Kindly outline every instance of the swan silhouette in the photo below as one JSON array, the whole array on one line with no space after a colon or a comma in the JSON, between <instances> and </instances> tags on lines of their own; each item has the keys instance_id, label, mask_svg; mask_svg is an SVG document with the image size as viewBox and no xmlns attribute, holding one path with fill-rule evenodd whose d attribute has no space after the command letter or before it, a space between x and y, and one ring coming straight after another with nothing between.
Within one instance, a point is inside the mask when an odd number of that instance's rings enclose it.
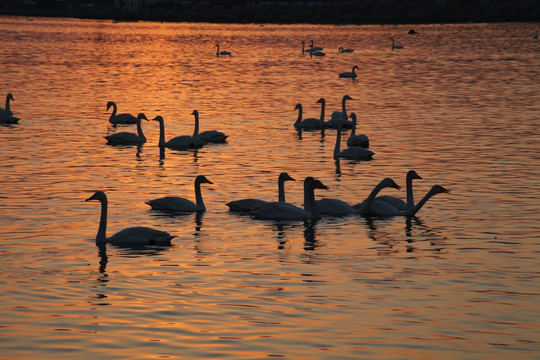
<instances>
[{"instance_id":1,"label":"swan silhouette","mask_svg":"<svg viewBox=\"0 0 540 360\"><path fill-rule=\"evenodd\" d=\"M414 206L413 185L413 179L422 179L415 170L409 170L406 175L406 185L407 203L400 198L388 195L384 195L376 197L374 201L382 201L390 203L392 206L401 211L403 211L413 207Z\"/></svg>"},{"instance_id":2,"label":"swan silhouette","mask_svg":"<svg viewBox=\"0 0 540 360\"><path fill-rule=\"evenodd\" d=\"M165 147L170 149L177 150L183 150L194 149L202 147L204 143L198 139L194 139L193 136L186 135L178 136L173 138L168 141L165 141L165 134L164 121L162 116L158 115L153 120L159 122L160 130L160 135L158 145L163 148Z\"/></svg>"},{"instance_id":3,"label":"swan silhouette","mask_svg":"<svg viewBox=\"0 0 540 360\"><path fill-rule=\"evenodd\" d=\"M238 200L232 201L225 204L229 207L229 211L238 212L248 212L253 210L269 202L260 199L252 198ZM278 178L278 202L285 202L285 193L284 189L285 181L295 181L292 177L285 172L281 172Z\"/></svg>"},{"instance_id":4,"label":"swan silhouette","mask_svg":"<svg viewBox=\"0 0 540 360\"><path fill-rule=\"evenodd\" d=\"M196 177L194 184L196 201L195 203L183 197L168 196L147 201L146 204L150 205L153 210L159 210L168 212L179 213L204 212L206 211L206 209L201 192L201 183L214 184L203 175L200 175Z\"/></svg>"},{"instance_id":5,"label":"swan silhouette","mask_svg":"<svg viewBox=\"0 0 540 360\"><path fill-rule=\"evenodd\" d=\"M337 131L336 142L334 150L334 159L337 160L340 158L343 158L351 160L371 160L374 154L371 150L361 147L349 147L342 151L340 149L342 133L342 127L338 125Z\"/></svg>"},{"instance_id":6,"label":"swan silhouette","mask_svg":"<svg viewBox=\"0 0 540 360\"><path fill-rule=\"evenodd\" d=\"M301 208L286 202L272 202L255 209L250 212L250 214L257 218L277 220L294 220L319 219L321 216L315 205L314 190L317 189L328 189L328 187L318 180L311 177L307 177L304 181L304 209Z\"/></svg>"},{"instance_id":7,"label":"swan silhouette","mask_svg":"<svg viewBox=\"0 0 540 360\"><path fill-rule=\"evenodd\" d=\"M314 202L319 212L323 215L338 216L342 216L352 214L359 214L359 210L355 208L343 200L330 198L323 198Z\"/></svg>"},{"instance_id":8,"label":"swan silhouette","mask_svg":"<svg viewBox=\"0 0 540 360\"><path fill-rule=\"evenodd\" d=\"M118 114L117 113L117 106L115 102L111 101L110 100L107 104L107 112L111 106L113 109L111 116L110 114L109 122L114 125L121 124L136 124L137 122L137 117L131 114L126 113Z\"/></svg>"},{"instance_id":9,"label":"swan silhouette","mask_svg":"<svg viewBox=\"0 0 540 360\"><path fill-rule=\"evenodd\" d=\"M314 46L314 41L312 40L310 40L310 47L311 51L320 51L324 49L322 47L318 47Z\"/></svg>"},{"instance_id":10,"label":"swan silhouette","mask_svg":"<svg viewBox=\"0 0 540 360\"><path fill-rule=\"evenodd\" d=\"M342 78L350 78L354 79L358 76L357 75L355 71L357 68L359 71L359 67L356 65L355 64L352 68L351 72L343 72L339 74L339 77Z\"/></svg>"},{"instance_id":11,"label":"swan silhouette","mask_svg":"<svg viewBox=\"0 0 540 360\"><path fill-rule=\"evenodd\" d=\"M357 122L357 117L355 113L353 112L350 116L351 119L353 124L352 127L351 135L349 137L347 141L347 146L352 147L356 147L369 148L369 139L367 135L361 134L356 134Z\"/></svg>"},{"instance_id":12,"label":"swan silhouette","mask_svg":"<svg viewBox=\"0 0 540 360\"><path fill-rule=\"evenodd\" d=\"M13 116L13 114L11 110L10 109L10 100L14 102L14 99L12 93L8 93L6 97L6 102L5 109L1 108L0 109L0 124L13 124L18 123L19 119L19 118Z\"/></svg>"},{"instance_id":13,"label":"swan silhouette","mask_svg":"<svg viewBox=\"0 0 540 360\"><path fill-rule=\"evenodd\" d=\"M228 136L222 132L215 130L210 130L199 133L199 114L197 110L193 110L192 114L195 118L195 128L193 136L194 139L202 141L204 143L225 143Z\"/></svg>"},{"instance_id":14,"label":"swan silhouette","mask_svg":"<svg viewBox=\"0 0 540 360\"><path fill-rule=\"evenodd\" d=\"M137 134L132 133L128 132L118 132L104 137L107 139L107 144L112 145L141 145L146 142L146 138L143 133L141 123L142 119L148 120L144 113L139 113L136 119L138 121L136 122L137 126Z\"/></svg>"},{"instance_id":15,"label":"swan silhouette","mask_svg":"<svg viewBox=\"0 0 540 360\"><path fill-rule=\"evenodd\" d=\"M355 50L346 48L342 47L339 47L338 52L341 53L351 53Z\"/></svg>"},{"instance_id":16,"label":"swan silhouette","mask_svg":"<svg viewBox=\"0 0 540 360\"><path fill-rule=\"evenodd\" d=\"M303 110L302 106L299 102L294 109L299 111L298 117L295 123L294 122L294 126L298 131L299 129L306 130L320 130L325 128L324 116L325 112L325 98L321 98L315 102L321 104L321 112L320 119L313 118L309 118L302 120L302 116Z\"/></svg>"},{"instance_id":17,"label":"swan silhouette","mask_svg":"<svg viewBox=\"0 0 540 360\"><path fill-rule=\"evenodd\" d=\"M344 95L342 99L342 111L334 111L331 115L331 119L326 122L325 125L328 128L337 128L338 125L340 125L344 128L352 128L353 123L350 120L349 122L346 107L346 100L354 100L348 95Z\"/></svg>"},{"instance_id":18,"label":"swan silhouette","mask_svg":"<svg viewBox=\"0 0 540 360\"><path fill-rule=\"evenodd\" d=\"M230 56L232 55L231 52L227 51L220 51L220 47L219 44L216 44L217 49L216 54L217 57L224 56Z\"/></svg>"},{"instance_id":19,"label":"swan silhouette","mask_svg":"<svg viewBox=\"0 0 540 360\"><path fill-rule=\"evenodd\" d=\"M171 239L175 237L167 232L145 227L132 227L124 229L109 237L106 237L108 200L106 194L102 191L97 191L89 198L84 201L97 200L101 202L101 215L99 227L96 238L96 243L111 243L112 245L123 246L135 246L158 245L163 245L170 244Z\"/></svg>"},{"instance_id":20,"label":"swan silhouette","mask_svg":"<svg viewBox=\"0 0 540 360\"><path fill-rule=\"evenodd\" d=\"M379 182L364 201L360 203L353 206L356 210L357 209L359 214L364 215L371 215L371 206L375 199L377 195L381 190L385 188L390 187L397 189L402 189L395 182L392 178L385 178Z\"/></svg>"},{"instance_id":21,"label":"swan silhouette","mask_svg":"<svg viewBox=\"0 0 540 360\"><path fill-rule=\"evenodd\" d=\"M397 49L403 49L403 45L399 44L397 44L395 43L395 39L393 38L391 38L392 44L392 50Z\"/></svg>"}]
</instances>

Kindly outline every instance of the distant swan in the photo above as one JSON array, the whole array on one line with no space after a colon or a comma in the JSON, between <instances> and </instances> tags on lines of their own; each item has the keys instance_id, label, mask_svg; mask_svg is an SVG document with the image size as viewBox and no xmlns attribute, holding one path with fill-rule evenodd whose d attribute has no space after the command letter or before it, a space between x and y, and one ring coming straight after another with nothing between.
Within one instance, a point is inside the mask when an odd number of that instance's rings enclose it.
<instances>
[{"instance_id":1,"label":"distant swan","mask_svg":"<svg viewBox=\"0 0 540 360\"><path fill-rule=\"evenodd\" d=\"M110 243L119 246L137 246L166 244L170 244L171 239L175 237L166 232L146 227L131 227L120 231L110 237L106 238L108 200L104 192L98 191L85 201L98 200L101 202L101 217L98 232L96 238L96 242L101 243Z\"/></svg>"},{"instance_id":2,"label":"distant swan","mask_svg":"<svg viewBox=\"0 0 540 360\"><path fill-rule=\"evenodd\" d=\"M146 138L143 133L141 123L142 119L148 120L144 113L139 113L136 119L137 121L137 134L132 133L128 132L118 132L104 137L107 139L107 144L112 145L140 145L146 142Z\"/></svg>"},{"instance_id":3,"label":"distant swan","mask_svg":"<svg viewBox=\"0 0 540 360\"><path fill-rule=\"evenodd\" d=\"M217 57L224 56L230 56L232 55L231 52L227 51L220 51L220 47L219 44L216 44L217 49L216 54Z\"/></svg>"},{"instance_id":4,"label":"distant swan","mask_svg":"<svg viewBox=\"0 0 540 360\"><path fill-rule=\"evenodd\" d=\"M264 200L252 198L231 201L226 204L229 208L230 211L237 212L248 212L253 210L268 202ZM284 185L285 181L294 181L294 179L285 172L282 172L278 178L278 202L285 202L285 196Z\"/></svg>"},{"instance_id":5,"label":"distant swan","mask_svg":"<svg viewBox=\"0 0 540 360\"><path fill-rule=\"evenodd\" d=\"M359 210L359 214L364 215L370 215L371 210L371 206L375 199L377 195L381 190L385 188L390 187L397 189L402 189L395 182L392 178L385 178L377 184L365 200L362 202L353 206L354 208Z\"/></svg>"},{"instance_id":6,"label":"distant swan","mask_svg":"<svg viewBox=\"0 0 540 360\"><path fill-rule=\"evenodd\" d=\"M361 147L349 147L342 151L340 151L342 132L342 128L338 126L337 131L336 142L334 150L334 159L337 160L340 158L343 158L353 160L371 160L374 154L373 152L368 149Z\"/></svg>"},{"instance_id":7,"label":"distant swan","mask_svg":"<svg viewBox=\"0 0 540 360\"><path fill-rule=\"evenodd\" d=\"M307 177L304 181L304 209L301 208L286 202L275 202L264 205L250 212L254 216L261 219L284 220L294 220L319 219L321 216L315 205L314 190L316 189L329 189L321 182L311 177Z\"/></svg>"},{"instance_id":8,"label":"distant swan","mask_svg":"<svg viewBox=\"0 0 540 360\"><path fill-rule=\"evenodd\" d=\"M193 110L192 114L195 118L195 130L193 136L194 140L199 140L205 143L225 143L228 136L222 132L215 130L204 131L199 134L199 114L197 110Z\"/></svg>"},{"instance_id":9,"label":"distant swan","mask_svg":"<svg viewBox=\"0 0 540 360\"><path fill-rule=\"evenodd\" d=\"M354 65L351 72L343 72L339 74L339 77L342 78L350 78L354 79L358 76L357 75L355 71L355 70L360 68L356 65Z\"/></svg>"},{"instance_id":10,"label":"distant swan","mask_svg":"<svg viewBox=\"0 0 540 360\"><path fill-rule=\"evenodd\" d=\"M109 122L114 125L121 124L136 124L137 122L137 117L131 114L127 113L117 114L117 106L115 102L111 101L110 100L107 104L107 112L111 106L112 108L113 106L113 111L109 119Z\"/></svg>"},{"instance_id":11,"label":"distant swan","mask_svg":"<svg viewBox=\"0 0 540 360\"><path fill-rule=\"evenodd\" d=\"M321 104L321 114L319 119L313 118L309 118L302 120L302 116L303 110L302 105L299 103L296 105L295 110L299 110L298 118L294 124L294 126L298 131L298 129L307 130L319 130L324 129L325 125L324 119L325 109L325 98L321 98L315 102Z\"/></svg>"},{"instance_id":12,"label":"distant swan","mask_svg":"<svg viewBox=\"0 0 540 360\"><path fill-rule=\"evenodd\" d=\"M339 47L338 52L341 53L351 53L355 50L346 48L340 47Z\"/></svg>"},{"instance_id":13,"label":"distant swan","mask_svg":"<svg viewBox=\"0 0 540 360\"><path fill-rule=\"evenodd\" d=\"M186 150L190 149L199 148L203 146L203 142L188 135L178 136L173 138L168 141L165 141L165 136L164 121L162 116L157 115L153 120L159 122L160 128L159 146L168 148L176 150Z\"/></svg>"},{"instance_id":14,"label":"distant swan","mask_svg":"<svg viewBox=\"0 0 540 360\"><path fill-rule=\"evenodd\" d=\"M195 203L183 197L168 196L147 201L146 204L151 206L152 210L158 210L177 213L204 212L206 209L201 192L201 183L214 184L203 175L200 175L196 177L194 185L196 202Z\"/></svg>"},{"instance_id":15,"label":"distant swan","mask_svg":"<svg viewBox=\"0 0 540 360\"><path fill-rule=\"evenodd\" d=\"M369 148L369 139L367 135L361 134L356 135L357 122L357 118L355 113L353 112L350 116L351 119L353 124L352 127L351 135L349 137L347 141L347 146L352 147L358 147Z\"/></svg>"},{"instance_id":16,"label":"distant swan","mask_svg":"<svg viewBox=\"0 0 540 360\"><path fill-rule=\"evenodd\" d=\"M342 99L342 111L334 111L331 115L331 119L325 123L326 127L331 128L337 128L340 124L344 128L352 128L353 124L348 118L346 107L346 100L354 100L348 95L344 95Z\"/></svg>"},{"instance_id":17,"label":"distant swan","mask_svg":"<svg viewBox=\"0 0 540 360\"><path fill-rule=\"evenodd\" d=\"M533 39L538 39L539 37L539 32L537 29L535 35L533 35Z\"/></svg>"},{"instance_id":18,"label":"distant swan","mask_svg":"<svg viewBox=\"0 0 540 360\"><path fill-rule=\"evenodd\" d=\"M397 49L403 49L403 46L400 44L395 44L395 39L393 38L391 38L392 42L392 50Z\"/></svg>"},{"instance_id":19,"label":"distant swan","mask_svg":"<svg viewBox=\"0 0 540 360\"><path fill-rule=\"evenodd\" d=\"M312 40L310 40L310 47L311 51L320 51L324 49L322 47L318 47L314 46L314 41Z\"/></svg>"},{"instance_id":20,"label":"distant swan","mask_svg":"<svg viewBox=\"0 0 540 360\"><path fill-rule=\"evenodd\" d=\"M401 211L406 210L414 206L413 186L413 179L423 179L413 170L409 170L406 175L406 185L407 203L400 198L388 195L384 195L376 197L374 201L384 201L390 203L392 206Z\"/></svg>"},{"instance_id":21,"label":"distant swan","mask_svg":"<svg viewBox=\"0 0 540 360\"><path fill-rule=\"evenodd\" d=\"M6 97L6 102L5 109L0 108L0 124L13 124L18 123L19 119L19 118L13 116L13 114L11 110L10 109L10 100L14 101L14 99L12 93L8 93Z\"/></svg>"}]
</instances>

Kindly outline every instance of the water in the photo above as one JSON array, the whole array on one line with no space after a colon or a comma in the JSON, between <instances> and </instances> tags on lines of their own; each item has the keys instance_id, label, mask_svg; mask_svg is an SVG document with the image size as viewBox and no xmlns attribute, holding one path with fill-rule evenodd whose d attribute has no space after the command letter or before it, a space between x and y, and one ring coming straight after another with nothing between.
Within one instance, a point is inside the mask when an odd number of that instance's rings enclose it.
<instances>
[{"instance_id":1,"label":"water","mask_svg":"<svg viewBox=\"0 0 540 360\"><path fill-rule=\"evenodd\" d=\"M0 128L2 178L0 239L1 341L2 357L73 359L189 358L394 359L483 359L536 358L540 349L539 274L539 97L540 42L531 39L539 24L414 25L418 35L406 35L411 26L310 26L119 23L66 19L0 17L2 98L9 91L16 97L11 108L21 123ZM414 169L424 178L414 183L417 201L434 183L447 187L452 193L434 196L414 218L366 219L359 216L324 218L312 226L298 222L277 224L228 213L226 201L249 197L276 200L278 174L285 170L298 181L286 183L287 201L302 205L302 179L307 176L319 177L330 189L316 194L359 203L383 177L392 177L403 187L407 170ZM217 129L229 134L228 144L207 146L197 151L158 151L158 122L143 122L147 143L140 148L106 146L103 136L117 131L135 131L133 126L110 128L106 103L114 100L120 111L165 117L166 138L192 132L194 108L200 112L202 130ZM295 103L303 103L306 116L319 116L318 98L326 98L327 114L340 109L341 97L351 95L347 110L357 112L361 132L369 135L375 158L368 162L341 161L338 169L332 158L336 132L297 134L293 129ZM105 190L109 198L109 235L127 226L152 226L176 234L172 247L137 250L94 246L100 212L97 202L83 202L96 190ZM192 215L170 217L151 211L144 201L166 195L193 197L193 179L203 173L215 184L202 186L207 211L200 219ZM328 53L321 59L301 54L300 41L312 39ZM340 79L337 75L355 65L360 67L358 80ZM214 49L217 42L234 56L217 59ZM389 38L394 36L405 48L392 51ZM340 45L355 49L352 54L337 54ZM384 190L389 194L405 197L405 191Z\"/></svg>"}]
</instances>

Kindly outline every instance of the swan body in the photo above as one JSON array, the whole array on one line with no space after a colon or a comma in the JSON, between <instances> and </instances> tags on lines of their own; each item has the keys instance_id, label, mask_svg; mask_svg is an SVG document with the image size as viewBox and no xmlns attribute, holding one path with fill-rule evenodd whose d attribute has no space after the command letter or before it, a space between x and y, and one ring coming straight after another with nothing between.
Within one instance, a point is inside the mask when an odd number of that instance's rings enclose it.
<instances>
[{"instance_id":1,"label":"swan body","mask_svg":"<svg viewBox=\"0 0 540 360\"><path fill-rule=\"evenodd\" d=\"M193 110L192 114L195 118L195 130L193 135L193 139L202 141L204 143L225 143L228 136L222 132L215 130L204 131L199 133L199 114L197 110Z\"/></svg>"},{"instance_id":2,"label":"swan body","mask_svg":"<svg viewBox=\"0 0 540 360\"><path fill-rule=\"evenodd\" d=\"M8 93L6 97L6 102L5 109L1 108L0 109L0 124L13 124L18 123L19 119L19 118L13 116L13 114L11 110L10 109L10 100L14 102L14 99L12 93Z\"/></svg>"},{"instance_id":3,"label":"swan body","mask_svg":"<svg viewBox=\"0 0 540 360\"><path fill-rule=\"evenodd\" d=\"M316 103L321 103L321 114L320 119L313 118L309 118L302 120L302 113L303 111L302 106L299 102L294 109L299 111L298 117L295 123L294 122L294 126L298 131L298 129L307 130L320 130L325 128L324 116L325 112L325 98L320 98Z\"/></svg>"},{"instance_id":4,"label":"swan body","mask_svg":"<svg viewBox=\"0 0 540 360\"><path fill-rule=\"evenodd\" d=\"M107 112L111 106L112 108L113 106L113 111L109 119L109 122L114 125L121 124L136 124L137 122L137 117L131 114L126 113L118 114L117 113L117 106L115 102L111 101L110 100L107 104Z\"/></svg>"},{"instance_id":5,"label":"swan body","mask_svg":"<svg viewBox=\"0 0 540 360\"><path fill-rule=\"evenodd\" d=\"M351 160L371 160L374 154L371 150L361 147L349 147L342 151L340 149L341 140L342 132L342 128L338 126L337 131L336 142L334 150L334 159L337 160L340 158L343 158Z\"/></svg>"},{"instance_id":6,"label":"swan body","mask_svg":"<svg viewBox=\"0 0 540 360\"><path fill-rule=\"evenodd\" d=\"M217 49L216 54L217 57L224 56L230 56L232 55L231 52L227 51L220 51L220 47L219 44L216 44Z\"/></svg>"},{"instance_id":7,"label":"swan body","mask_svg":"<svg viewBox=\"0 0 540 360\"><path fill-rule=\"evenodd\" d=\"M379 182L364 201L360 203L353 206L356 210L357 209L359 214L364 215L370 215L371 211L371 206L375 199L377 195L382 189L390 187L397 189L400 189L400 186L396 184L392 178L385 178Z\"/></svg>"},{"instance_id":8,"label":"swan body","mask_svg":"<svg viewBox=\"0 0 540 360\"><path fill-rule=\"evenodd\" d=\"M128 132L118 132L104 137L107 139L107 144L112 145L141 145L146 142L146 138L143 133L141 123L142 119L148 120L143 112L137 115L137 134L132 133Z\"/></svg>"},{"instance_id":9,"label":"swan body","mask_svg":"<svg viewBox=\"0 0 540 360\"><path fill-rule=\"evenodd\" d=\"M351 135L349 137L347 141L347 146L352 147L356 147L369 148L369 139L367 135L361 134L356 134L357 120L356 114L353 112L350 116L351 119L353 124L352 127Z\"/></svg>"},{"instance_id":10,"label":"swan body","mask_svg":"<svg viewBox=\"0 0 540 360\"><path fill-rule=\"evenodd\" d=\"M182 197L168 196L147 201L146 204L150 205L153 210L158 210L176 213L205 212L206 208L201 193L201 183L214 184L203 175L198 175L195 180L195 193L196 203Z\"/></svg>"},{"instance_id":11,"label":"swan body","mask_svg":"<svg viewBox=\"0 0 540 360\"><path fill-rule=\"evenodd\" d=\"M395 39L392 38L391 41L392 39L392 50L397 49L403 49L403 46L399 44L397 44L395 43Z\"/></svg>"},{"instance_id":12,"label":"swan body","mask_svg":"<svg viewBox=\"0 0 540 360\"><path fill-rule=\"evenodd\" d=\"M535 34L534 36L533 34L533 39L538 39L539 37L539 31L537 30Z\"/></svg>"},{"instance_id":13,"label":"swan body","mask_svg":"<svg viewBox=\"0 0 540 360\"><path fill-rule=\"evenodd\" d=\"M350 78L354 79L358 76L357 75L355 71L355 70L360 68L356 65L355 64L352 68L351 72L343 72L339 74L339 77L342 78Z\"/></svg>"},{"instance_id":14,"label":"swan body","mask_svg":"<svg viewBox=\"0 0 540 360\"><path fill-rule=\"evenodd\" d=\"M339 199L323 198L315 202L318 210L322 215L341 216L352 214L358 214L359 210L350 205L344 201Z\"/></svg>"},{"instance_id":15,"label":"swan body","mask_svg":"<svg viewBox=\"0 0 540 360\"><path fill-rule=\"evenodd\" d=\"M348 118L346 107L346 100L354 100L348 95L344 95L342 99L342 111L334 111L331 115L331 119L326 122L325 125L328 128L337 128L338 126L342 126L342 128L352 128L353 124Z\"/></svg>"},{"instance_id":16,"label":"swan body","mask_svg":"<svg viewBox=\"0 0 540 360\"><path fill-rule=\"evenodd\" d=\"M230 211L237 212L248 212L260 207L268 202L264 200L253 198L246 199L242 199L228 202L226 205L228 206ZM284 187L285 181L294 181L294 179L285 172L284 172L279 175L278 180L278 202L285 202L285 194Z\"/></svg>"},{"instance_id":17,"label":"swan body","mask_svg":"<svg viewBox=\"0 0 540 360\"><path fill-rule=\"evenodd\" d=\"M164 147L169 148L175 150L183 150L194 149L202 147L204 143L200 139L195 139L191 136L187 135L179 136L173 138L168 141L165 141L165 136L164 121L162 116L157 115L153 120L159 122L160 130L160 136L158 144L160 147Z\"/></svg>"},{"instance_id":18,"label":"swan body","mask_svg":"<svg viewBox=\"0 0 540 360\"><path fill-rule=\"evenodd\" d=\"M340 47L338 50L339 53L351 53L355 50L351 49Z\"/></svg>"},{"instance_id":19,"label":"swan body","mask_svg":"<svg viewBox=\"0 0 540 360\"><path fill-rule=\"evenodd\" d=\"M376 197L374 201L381 201L388 202L392 206L398 210L403 211L413 207L414 206L413 185L413 179L423 179L413 170L408 170L406 177L406 181L407 203L400 198L388 195L384 195Z\"/></svg>"},{"instance_id":20,"label":"swan body","mask_svg":"<svg viewBox=\"0 0 540 360\"><path fill-rule=\"evenodd\" d=\"M175 237L167 232L145 227L132 227L124 229L109 237L106 237L108 200L105 193L101 191L97 191L89 198L84 201L97 200L101 202L101 217L98 232L96 238L96 242L101 243L111 243L112 245L123 246L135 246L158 245L165 245L170 244L171 239Z\"/></svg>"}]
</instances>

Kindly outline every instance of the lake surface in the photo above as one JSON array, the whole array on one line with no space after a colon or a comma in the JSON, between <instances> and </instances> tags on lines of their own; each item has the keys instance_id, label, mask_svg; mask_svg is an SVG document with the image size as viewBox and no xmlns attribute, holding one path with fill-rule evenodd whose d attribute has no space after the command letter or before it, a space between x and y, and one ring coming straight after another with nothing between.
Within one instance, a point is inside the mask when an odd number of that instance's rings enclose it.
<instances>
[{"instance_id":1,"label":"lake surface","mask_svg":"<svg viewBox=\"0 0 540 360\"><path fill-rule=\"evenodd\" d=\"M540 351L540 132L540 42L532 38L540 24L484 24L391 26L237 25L146 23L120 23L67 19L0 17L1 107L8 92L14 93L11 108L20 124L0 126L1 206L0 333L1 358L108 359L201 359L205 358L254 359L273 357L296 359L534 359ZM316 196L338 198L353 204L362 201L382 178L393 177L403 190L387 189L382 193L405 198L405 173L414 168L423 179L414 181L417 201L436 183L452 191L434 196L413 218L324 217L316 223L263 221L228 212L227 201L250 197L277 200L277 175L284 170L298 181L286 183L287 201L302 206L302 179L314 175L330 188L317 191ZM189 151L158 150L159 123L142 121L147 141L142 147L106 145L104 136L119 131L135 131L135 126L110 127L106 103L115 100L121 113L145 113L149 120L160 114L165 120L166 138L193 132L193 109L200 111L201 130L218 129L229 135L228 142ZM347 110L358 115L360 132L369 136L374 158L370 161L333 161L336 131L296 133L296 103L303 104L305 117L319 117L318 98L326 98L326 120L348 94ZM109 199L108 235L130 226L149 226L176 234L170 247L138 249L95 246L100 213L99 202L83 202L97 190L105 190ZM151 210L144 201L166 195L179 195L194 199L193 180L202 173L215 184L202 186L207 212L202 215L167 216ZM300 42L312 40L327 52L322 58L302 54ZM357 80L338 78L338 73L350 70L358 64ZM216 58L216 42L234 55ZM390 37L395 37L405 48L392 51ZM338 54L339 46L355 49L353 53ZM406 35L411 27L419 34Z\"/></svg>"}]
</instances>

